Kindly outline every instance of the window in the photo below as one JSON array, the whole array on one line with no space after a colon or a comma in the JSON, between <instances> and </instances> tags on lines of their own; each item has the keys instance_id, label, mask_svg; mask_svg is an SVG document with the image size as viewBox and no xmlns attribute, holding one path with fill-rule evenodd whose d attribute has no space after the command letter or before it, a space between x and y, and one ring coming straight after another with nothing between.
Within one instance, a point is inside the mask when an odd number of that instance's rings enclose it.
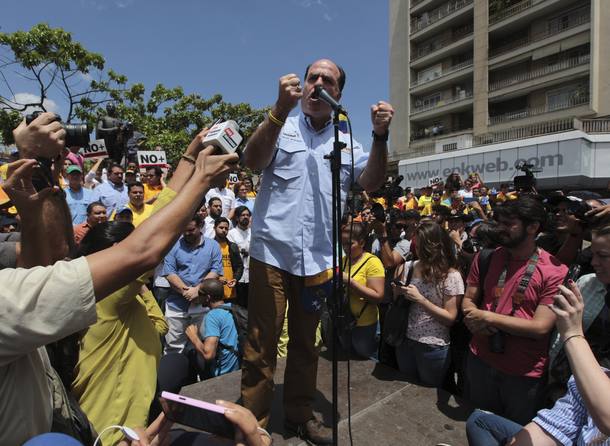
<instances>
[{"instance_id":1,"label":"window","mask_svg":"<svg viewBox=\"0 0 610 446\"><path fill-rule=\"evenodd\" d=\"M430 81L441 76L442 72L442 64L437 64L437 65L430 67L418 72L417 77L418 83L421 83Z\"/></svg>"}]
</instances>

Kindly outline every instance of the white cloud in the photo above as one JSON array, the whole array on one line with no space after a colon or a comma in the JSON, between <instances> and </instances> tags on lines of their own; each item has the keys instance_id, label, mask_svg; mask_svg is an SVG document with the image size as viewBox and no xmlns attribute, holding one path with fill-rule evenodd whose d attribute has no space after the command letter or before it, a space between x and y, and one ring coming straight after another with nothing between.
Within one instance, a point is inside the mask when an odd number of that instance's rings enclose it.
<instances>
[{"instance_id":1,"label":"white cloud","mask_svg":"<svg viewBox=\"0 0 610 446\"><path fill-rule=\"evenodd\" d=\"M127 7L131 6L134 2L134 0L115 0L114 5L115 3L115 6L121 9L127 8Z\"/></svg>"},{"instance_id":2,"label":"white cloud","mask_svg":"<svg viewBox=\"0 0 610 446\"><path fill-rule=\"evenodd\" d=\"M332 22L333 18L329 11L329 7L324 0L297 0L300 7L308 9L313 7L319 10L322 14L322 19L328 22Z\"/></svg>"},{"instance_id":3,"label":"white cloud","mask_svg":"<svg viewBox=\"0 0 610 446\"><path fill-rule=\"evenodd\" d=\"M123 9L132 6L135 2L135 0L80 0L81 6L85 7L92 8L98 11L106 10L109 8L116 8Z\"/></svg>"},{"instance_id":4,"label":"white cloud","mask_svg":"<svg viewBox=\"0 0 610 446\"><path fill-rule=\"evenodd\" d=\"M17 104L24 105L30 103L35 103L40 101L40 96L31 93L27 93L18 93L12 98L12 102ZM55 101L48 98L44 100L43 104L47 111L52 112L57 112L59 108ZM40 108L31 106L21 113L24 115L36 110L40 110Z\"/></svg>"}]
</instances>

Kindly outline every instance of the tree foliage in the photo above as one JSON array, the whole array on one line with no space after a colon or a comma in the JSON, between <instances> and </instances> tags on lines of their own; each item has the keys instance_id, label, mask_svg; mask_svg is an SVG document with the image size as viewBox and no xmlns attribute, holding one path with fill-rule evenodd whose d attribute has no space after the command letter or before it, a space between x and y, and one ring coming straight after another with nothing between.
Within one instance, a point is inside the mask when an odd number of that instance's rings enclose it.
<instances>
[{"instance_id":1,"label":"tree foliage","mask_svg":"<svg viewBox=\"0 0 610 446\"><path fill-rule=\"evenodd\" d=\"M105 61L102 55L86 50L80 43L73 41L70 33L60 28L52 28L45 24L38 24L28 31L19 31L12 33L0 33L0 121L3 125L13 122L18 113L38 109L48 112L51 96L60 98L66 104L67 115L62 117L67 123L73 120L79 107L88 107L105 102L104 92L91 87L91 80L95 77L101 79L104 75L104 67ZM16 84L27 84L28 94L21 96L15 92ZM8 143L13 142L3 127L3 140Z\"/></svg>"},{"instance_id":2,"label":"tree foliage","mask_svg":"<svg viewBox=\"0 0 610 446\"><path fill-rule=\"evenodd\" d=\"M135 130L146 135L146 148L153 149L158 146L166 150L169 161L174 163L197 132L218 118L235 120L247 139L264 117L265 109L256 109L245 103L234 104L223 101L222 96L217 94L207 99L196 93L185 94L181 86L170 88L158 83L148 94L143 83L129 84L127 77L105 68L105 61L102 55L88 51L80 43L73 41L70 33L60 28L51 28L45 24L38 24L28 31L20 31L8 34L0 32L0 136L6 144L12 143L12 130L18 123L24 111L34 109L47 110L47 100L59 98L67 111L63 121L70 122L76 119L87 122L93 129L100 116L105 115L104 104L111 101L115 103L119 118L133 123ZM26 81L37 97L30 102L16 101L13 85L15 80Z\"/></svg>"},{"instance_id":3,"label":"tree foliage","mask_svg":"<svg viewBox=\"0 0 610 446\"><path fill-rule=\"evenodd\" d=\"M110 77L119 87L114 87L108 83L95 83L95 87L106 91L116 105L119 118L132 123L135 130L144 134L146 139L142 148L152 150L159 146L165 151L170 162L176 162L197 132L219 118L224 120L233 119L238 123L246 139L264 118L265 109L255 109L246 103L233 104L225 102L219 94L207 99L195 93L185 94L182 87L168 88L161 84L157 84L148 95L142 83L134 84L128 87L126 77ZM105 114L104 108L99 108L93 112L80 109L78 113L79 118L91 122L95 121Z\"/></svg>"}]
</instances>

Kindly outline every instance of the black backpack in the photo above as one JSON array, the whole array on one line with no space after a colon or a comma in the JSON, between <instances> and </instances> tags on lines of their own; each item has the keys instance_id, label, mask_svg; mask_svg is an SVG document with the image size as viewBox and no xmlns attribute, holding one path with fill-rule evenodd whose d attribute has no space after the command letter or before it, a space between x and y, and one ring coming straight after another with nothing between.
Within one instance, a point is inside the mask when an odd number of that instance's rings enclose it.
<instances>
[{"instance_id":1,"label":"black backpack","mask_svg":"<svg viewBox=\"0 0 610 446\"><path fill-rule=\"evenodd\" d=\"M244 346L247 336L248 314L248 310L242 306L234 304L230 306L222 306L218 307L231 313L238 337L238 350L237 350L231 346L224 344L219 341L219 345L220 347L230 351L235 354L240 358L243 356Z\"/></svg>"}]
</instances>

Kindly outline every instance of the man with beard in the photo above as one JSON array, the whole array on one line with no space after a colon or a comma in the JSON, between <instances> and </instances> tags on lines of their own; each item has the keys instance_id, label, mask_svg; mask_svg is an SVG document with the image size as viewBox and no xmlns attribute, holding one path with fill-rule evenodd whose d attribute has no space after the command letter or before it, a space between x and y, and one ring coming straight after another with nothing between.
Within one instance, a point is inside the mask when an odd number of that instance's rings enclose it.
<instances>
[{"instance_id":1,"label":"man with beard","mask_svg":"<svg viewBox=\"0 0 610 446\"><path fill-rule=\"evenodd\" d=\"M480 280L478 256L474 260L467 281L467 289L463 300L464 322L473 335L466 364L466 395L476 407L491 411L522 424L528 423L536 413L538 400L544 384L543 376L548 365L549 337L555 322L555 315L549 307L567 271L566 267L544 250L536 246L536 235L542 230L547 217L543 203L531 196L521 196L518 200L509 201L497 207L495 216L498 228L498 236L501 246L492 254L486 276Z\"/></svg>"},{"instance_id":2,"label":"man with beard","mask_svg":"<svg viewBox=\"0 0 610 446\"><path fill-rule=\"evenodd\" d=\"M164 262L164 274L171 287L166 300L166 310L165 314L169 329L166 335L166 342L165 353L182 352L187 342L186 330L188 326L193 324L199 326L204 317L205 309L198 301L199 290L202 279L217 278L223 275L222 257L218 243L214 240L203 237L201 230L202 222L199 215L195 215L184 229L182 236L166 256Z\"/></svg>"},{"instance_id":3,"label":"man with beard","mask_svg":"<svg viewBox=\"0 0 610 446\"><path fill-rule=\"evenodd\" d=\"M236 290L237 296L236 303L246 308L248 307L249 266L249 256L251 232L250 228L251 212L246 206L240 206L235 209L235 213L238 225L229 231L227 238L238 246L243 264L243 273L237 284Z\"/></svg>"},{"instance_id":4,"label":"man with beard","mask_svg":"<svg viewBox=\"0 0 610 446\"><path fill-rule=\"evenodd\" d=\"M222 216L222 202L220 198L216 196L214 196L207 201L208 205L208 215L205 217L204 222L203 231L204 229L204 236L207 238L214 239L216 234L214 228L216 220Z\"/></svg>"}]
</instances>

